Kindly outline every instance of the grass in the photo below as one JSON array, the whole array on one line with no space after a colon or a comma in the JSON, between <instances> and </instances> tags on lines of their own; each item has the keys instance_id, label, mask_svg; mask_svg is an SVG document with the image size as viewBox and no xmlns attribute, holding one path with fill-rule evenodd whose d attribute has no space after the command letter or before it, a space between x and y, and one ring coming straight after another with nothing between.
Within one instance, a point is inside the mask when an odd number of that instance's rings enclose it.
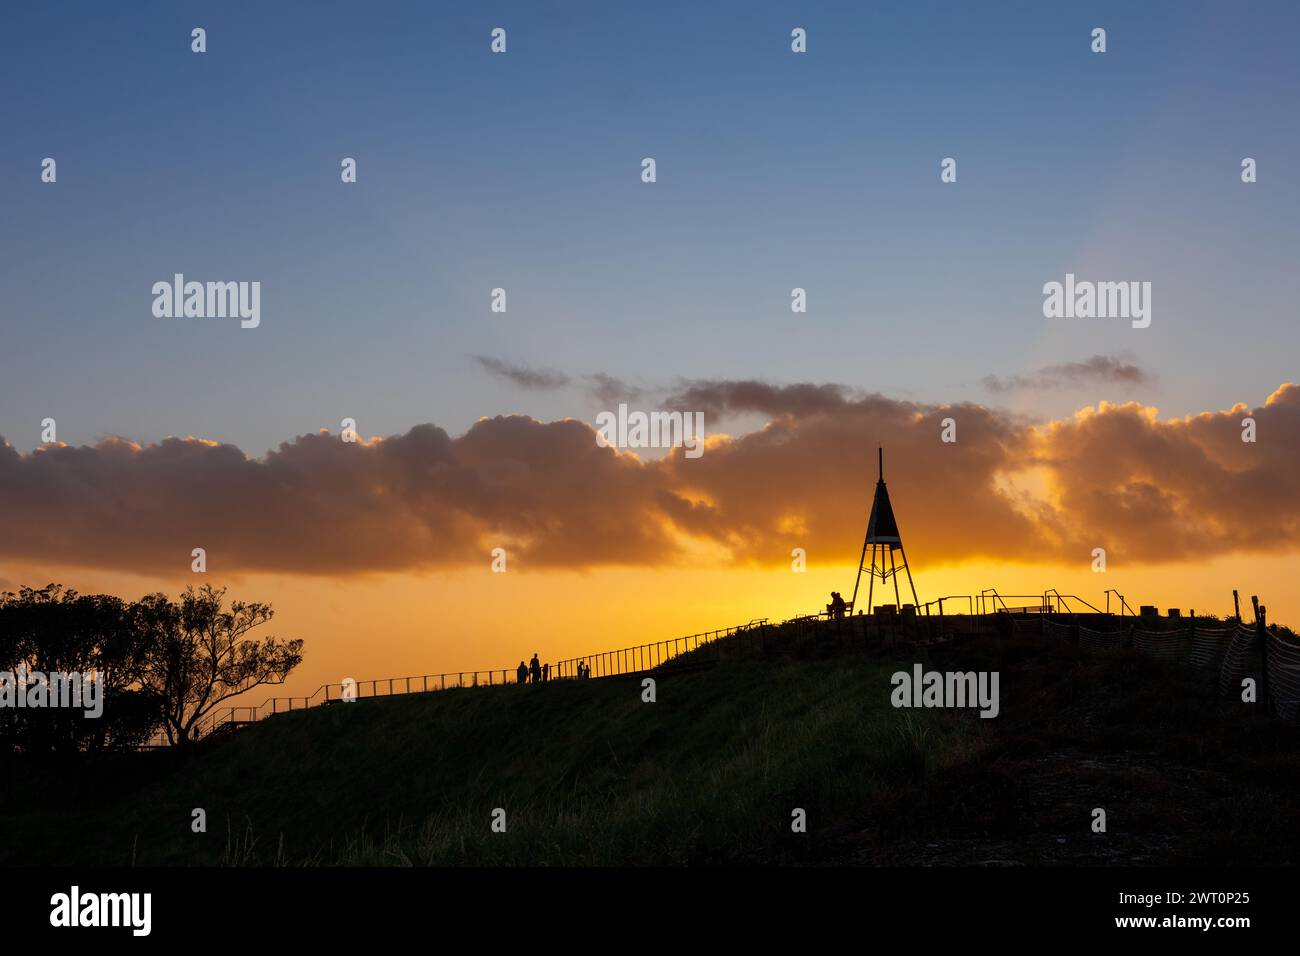
<instances>
[{"instance_id":1,"label":"grass","mask_svg":"<svg viewBox=\"0 0 1300 956\"><path fill-rule=\"evenodd\" d=\"M1001 672L1003 712L964 759L953 762L918 799L896 807L890 815L900 839L874 847L870 862L981 863L994 859L1029 864L1292 865L1300 861L1300 817L1294 810L1300 791L1300 734L1253 706L1217 698L1212 677L1183 666L1154 662L1129 649L1088 655L1064 643L1046 644L1036 636L959 643L941 651L944 668L962 670L986 667L992 658ZM1107 833L1092 833L1093 811L1106 811Z\"/></svg>"},{"instance_id":2,"label":"grass","mask_svg":"<svg viewBox=\"0 0 1300 956\"><path fill-rule=\"evenodd\" d=\"M856 657L822 661L746 662L658 679L657 702L643 703L639 680L560 681L536 686L479 688L374 700L278 716L245 730L173 771L121 793L111 803L83 802L74 842L43 841L46 859L125 863L514 864L702 863L814 858L827 817L921 783L969 723L953 713L901 714L888 706L889 662ZM5 822L19 829L39 827L50 808L45 802ZM797 837L790 831L794 808L806 811L810 833ZM207 811L208 833L191 833L191 811L198 806ZM489 829L495 808L505 810L506 833Z\"/></svg>"},{"instance_id":3,"label":"grass","mask_svg":"<svg viewBox=\"0 0 1300 956\"><path fill-rule=\"evenodd\" d=\"M280 715L214 743L180 766L159 755L134 755L76 768L27 767L0 815L5 832L40 835L40 839L0 841L2 863L301 865L584 865L799 863L1292 863L1300 842L1300 824L1292 810L1300 784L1297 733L1240 705L1218 701L1206 676L1120 651L1092 656L1037 638L977 637L927 649L897 648L868 655L831 648L735 657L709 669L658 676L656 703L643 703L637 678L481 688L363 701ZM919 661L933 669L1001 671L1001 715L992 721L952 710L896 710L889 705L890 674ZM1095 806L1107 811L1107 834L1088 828ZM191 832L192 809L206 810L207 833ZM791 832L795 808L806 813L807 833ZM497 807L505 813L505 833L490 827Z\"/></svg>"}]
</instances>

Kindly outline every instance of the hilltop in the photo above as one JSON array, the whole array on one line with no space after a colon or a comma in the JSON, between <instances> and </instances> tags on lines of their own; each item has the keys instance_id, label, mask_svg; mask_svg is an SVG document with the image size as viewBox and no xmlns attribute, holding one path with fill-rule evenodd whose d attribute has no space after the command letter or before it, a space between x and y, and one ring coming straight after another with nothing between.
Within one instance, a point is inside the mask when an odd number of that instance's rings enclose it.
<instances>
[{"instance_id":1,"label":"hilltop","mask_svg":"<svg viewBox=\"0 0 1300 956\"><path fill-rule=\"evenodd\" d=\"M1292 810L1300 779L1296 730L1217 696L1204 674L1121 650L1091 654L1042 637L982 635L922 648L861 649L818 644L750 650L716 664L657 675L657 702L642 703L640 677L466 689L362 701L279 715L205 744L183 764L169 754L125 754L68 769L20 763L0 818L7 833L39 834L39 839L0 842L0 863L183 864L705 864L769 862L860 864L1280 864L1297 862L1300 820ZM1001 713L984 721L972 710L899 710L890 706L890 675L919 663L935 669L1001 671ZM1089 827L1095 806L1107 811L1108 833L1094 835ZM192 809L206 810L207 833L191 833ZM506 811L507 833L491 833L492 811ZM807 833L790 832L794 809L807 813Z\"/></svg>"}]
</instances>

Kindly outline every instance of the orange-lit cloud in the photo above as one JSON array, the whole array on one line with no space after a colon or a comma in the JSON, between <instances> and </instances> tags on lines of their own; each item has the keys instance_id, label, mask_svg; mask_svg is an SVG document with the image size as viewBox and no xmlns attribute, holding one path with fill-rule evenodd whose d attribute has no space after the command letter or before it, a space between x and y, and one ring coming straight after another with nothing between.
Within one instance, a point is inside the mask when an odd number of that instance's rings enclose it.
<instances>
[{"instance_id":1,"label":"orange-lit cloud","mask_svg":"<svg viewBox=\"0 0 1300 956\"><path fill-rule=\"evenodd\" d=\"M1099 546L1113 556L1158 563L1232 550L1282 552L1300 547L1300 387L1284 384L1264 404L1166 421L1142 404L1100 405L1059 421L1034 422L979 404L932 406L855 393L834 385L775 386L757 382L695 382L681 388L670 406L703 410L711 423L757 414L766 423L742 435L713 435L702 458L644 458L599 447L592 427L574 420L543 423L521 415L483 419L457 438L430 424L402 435L351 444L324 433L298 437L259 461L230 446L188 437L143 446L112 437L93 446L50 445L25 455L0 444L1 557L28 561L154 573L188 566L192 547L206 548L210 570L333 574L484 564L493 547L505 547L516 568L689 565L699 561L775 565L788 562L794 546L835 561L857 557L875 477L877 444L885 445L887 477L909 551L935 563L980 557L1024 561L1078 560ZM1254 417L1259 441L1243 443L1241 420ZM957 442L940 442L943 421L956 422Z\"/></svg>"}]
</instances>

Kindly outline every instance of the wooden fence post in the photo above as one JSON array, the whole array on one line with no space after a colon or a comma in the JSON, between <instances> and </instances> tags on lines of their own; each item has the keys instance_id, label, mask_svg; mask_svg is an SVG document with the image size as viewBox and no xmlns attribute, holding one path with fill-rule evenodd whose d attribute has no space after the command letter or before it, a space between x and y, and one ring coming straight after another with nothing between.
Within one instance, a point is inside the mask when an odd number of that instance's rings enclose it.
<instances>
[{"instance_id":1,"label":"wooden fence post","mask_svg":"<svg viewBox=\"0 0 1300 956\"><path fill-rule=\"evenodd\" d=\"M1252 602L1256 619L1256 632L1261 655L1260 701L1264 703L1266 712L1272 714L1274 710L1269 690L1268 667L1268 633L1266 625L1266 607L1259 604L1258 597L1252 594Z\"/></svg>"}]
</instances>

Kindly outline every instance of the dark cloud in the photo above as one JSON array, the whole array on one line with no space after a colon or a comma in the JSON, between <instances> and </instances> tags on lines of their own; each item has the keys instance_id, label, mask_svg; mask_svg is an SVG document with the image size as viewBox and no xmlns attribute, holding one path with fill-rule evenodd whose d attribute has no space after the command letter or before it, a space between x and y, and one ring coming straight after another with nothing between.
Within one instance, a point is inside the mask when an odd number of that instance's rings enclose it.
<instances>
[{"instance_id":1,"label":"dark cloud","mask_svg":"<svg viewBox=\"0 0 1300 956\"><path fill-rule=\"evenodd\" d=\"M781 386L751 380L747 381L693 381L685 383L665 401L670 408L704 412L708 420L738 413L757 413L770 416L803 416L848 408L852 399L852 390L845 386L830 384L797 384Z\"/></svg>"},{"instance_id":2,"label":"dark cloud","mask_svg":"<svg viewBox=\"0 0 1300 956\"><path fill-rule=\"evenodd\" d=\"M1083 361L1046 366L1026 376L1012 376L1004 379L990 374L980 381L988 391L999 393L1015 391L1064 389L1102 384L1135 386L1152 383L1152 376L1143 369L1116 356L1095 355Z\"/></svg>"},{"instance_id":3,"label":"dark cloud","mask_svg":"<svg viewBox=\"0 0 1300 956\"><path fill-rule=\"evenodd\" d=\"M611 408L620 403L630 403L642 401L647 396L647 390L630 384L622 380L604 373L596 373L585 377L586 390L598 403L607 408Z\"/></svg>"},{"instance_id":4,"label":"dark cloud","mask_svg":"<svg viewBox=\"0 0 1300 956\"><path fill-rule=\"evenodd\" d=\"M488 356L474 355L473 357L486 371L519 387L531 390L553 390L567 386L570 382L569 376L564 373L549 369L535 369L520 365L513 365L502 360Z\"/></svg>"},{"instance_id":5,"label":"dark cloud","mask_svg":"<svg viewBox=\"0 0 1300 956\"><path fill-rule=\"evenodd\" d=\"M151 572L188 568L192 547L207 548L209 571L270 570L321 575L486 563L493 547L506 547L514 568L668 564L685 560L692 539L718 547L729 563L780 563L798 546L828 562L857 558L875 479L876 445L886 446L886 475L912 559L925 562L977 558L1089 560L1093 547L1105 547L1111 560L1173 561L1236 550L1281 552L1300 547L1300 387L1284 384L1264 404L1163 422L1142 404L1101 405L1065 419L1036 424L975 404L932 406L822 385L771 386L758 382L696 382L677 394L684 407L713 414L759 412L769 419L763 427L738 437L714 436L702 458L686 459L679 449L652 461L598 446L593 428L579 421L541 422L521 415L483 419L457 438L428 423L387 439L348 444L327 433L302 436L255 460L233 446L189 438L142 446L113 437L90 447L48 446L25 455L0 443L0 559ZM1258 442L1241 442L1243 417L1255 418ZM944 419L956 423L957 442L941 442Z\"/></svg>"},{"instance_id":6,"label":"dark cloud","mask_svg":"<svg viewBox=\"0 0 1300 956\"><path fill-rule=\"evenodd\" d=\"M398 437L351 444L326 433L303 436L254 461L234 447L193 439L171 439L143 447L115 438L90 447L47 446L23 457L8 445L0 447L0 499L8 503L0 553L40 561L155 571L187 566L192 547L207 549L209 571L252 569L325 573L457 564L482 560L492 547L503 546L536 564L583 565L667 560L672 550L665 529L649 521L635 504L653 499L662 476L631 458L598 447L588 426L575 421L544 423L517 416L481 420L455 440L433 425L421 425Z\"/></svg>"},{"instance_id":7,"label":"dark cloud","mask_svg":"<svg viewBox=\"0 0 1300 956\"><path fill-rule=\"evenodd\" d=\"M473 355L474 360L485 370L494 376L521 388L538 391L556 390L577 384L602 406L612 406L622 402L638 402L647 395L647 390L630 384L614 376L604 373L593 373L576 380L567 373L551 369L536 369L522 365L516 365L491 356Z\"/></svg>"}]
</instances>

